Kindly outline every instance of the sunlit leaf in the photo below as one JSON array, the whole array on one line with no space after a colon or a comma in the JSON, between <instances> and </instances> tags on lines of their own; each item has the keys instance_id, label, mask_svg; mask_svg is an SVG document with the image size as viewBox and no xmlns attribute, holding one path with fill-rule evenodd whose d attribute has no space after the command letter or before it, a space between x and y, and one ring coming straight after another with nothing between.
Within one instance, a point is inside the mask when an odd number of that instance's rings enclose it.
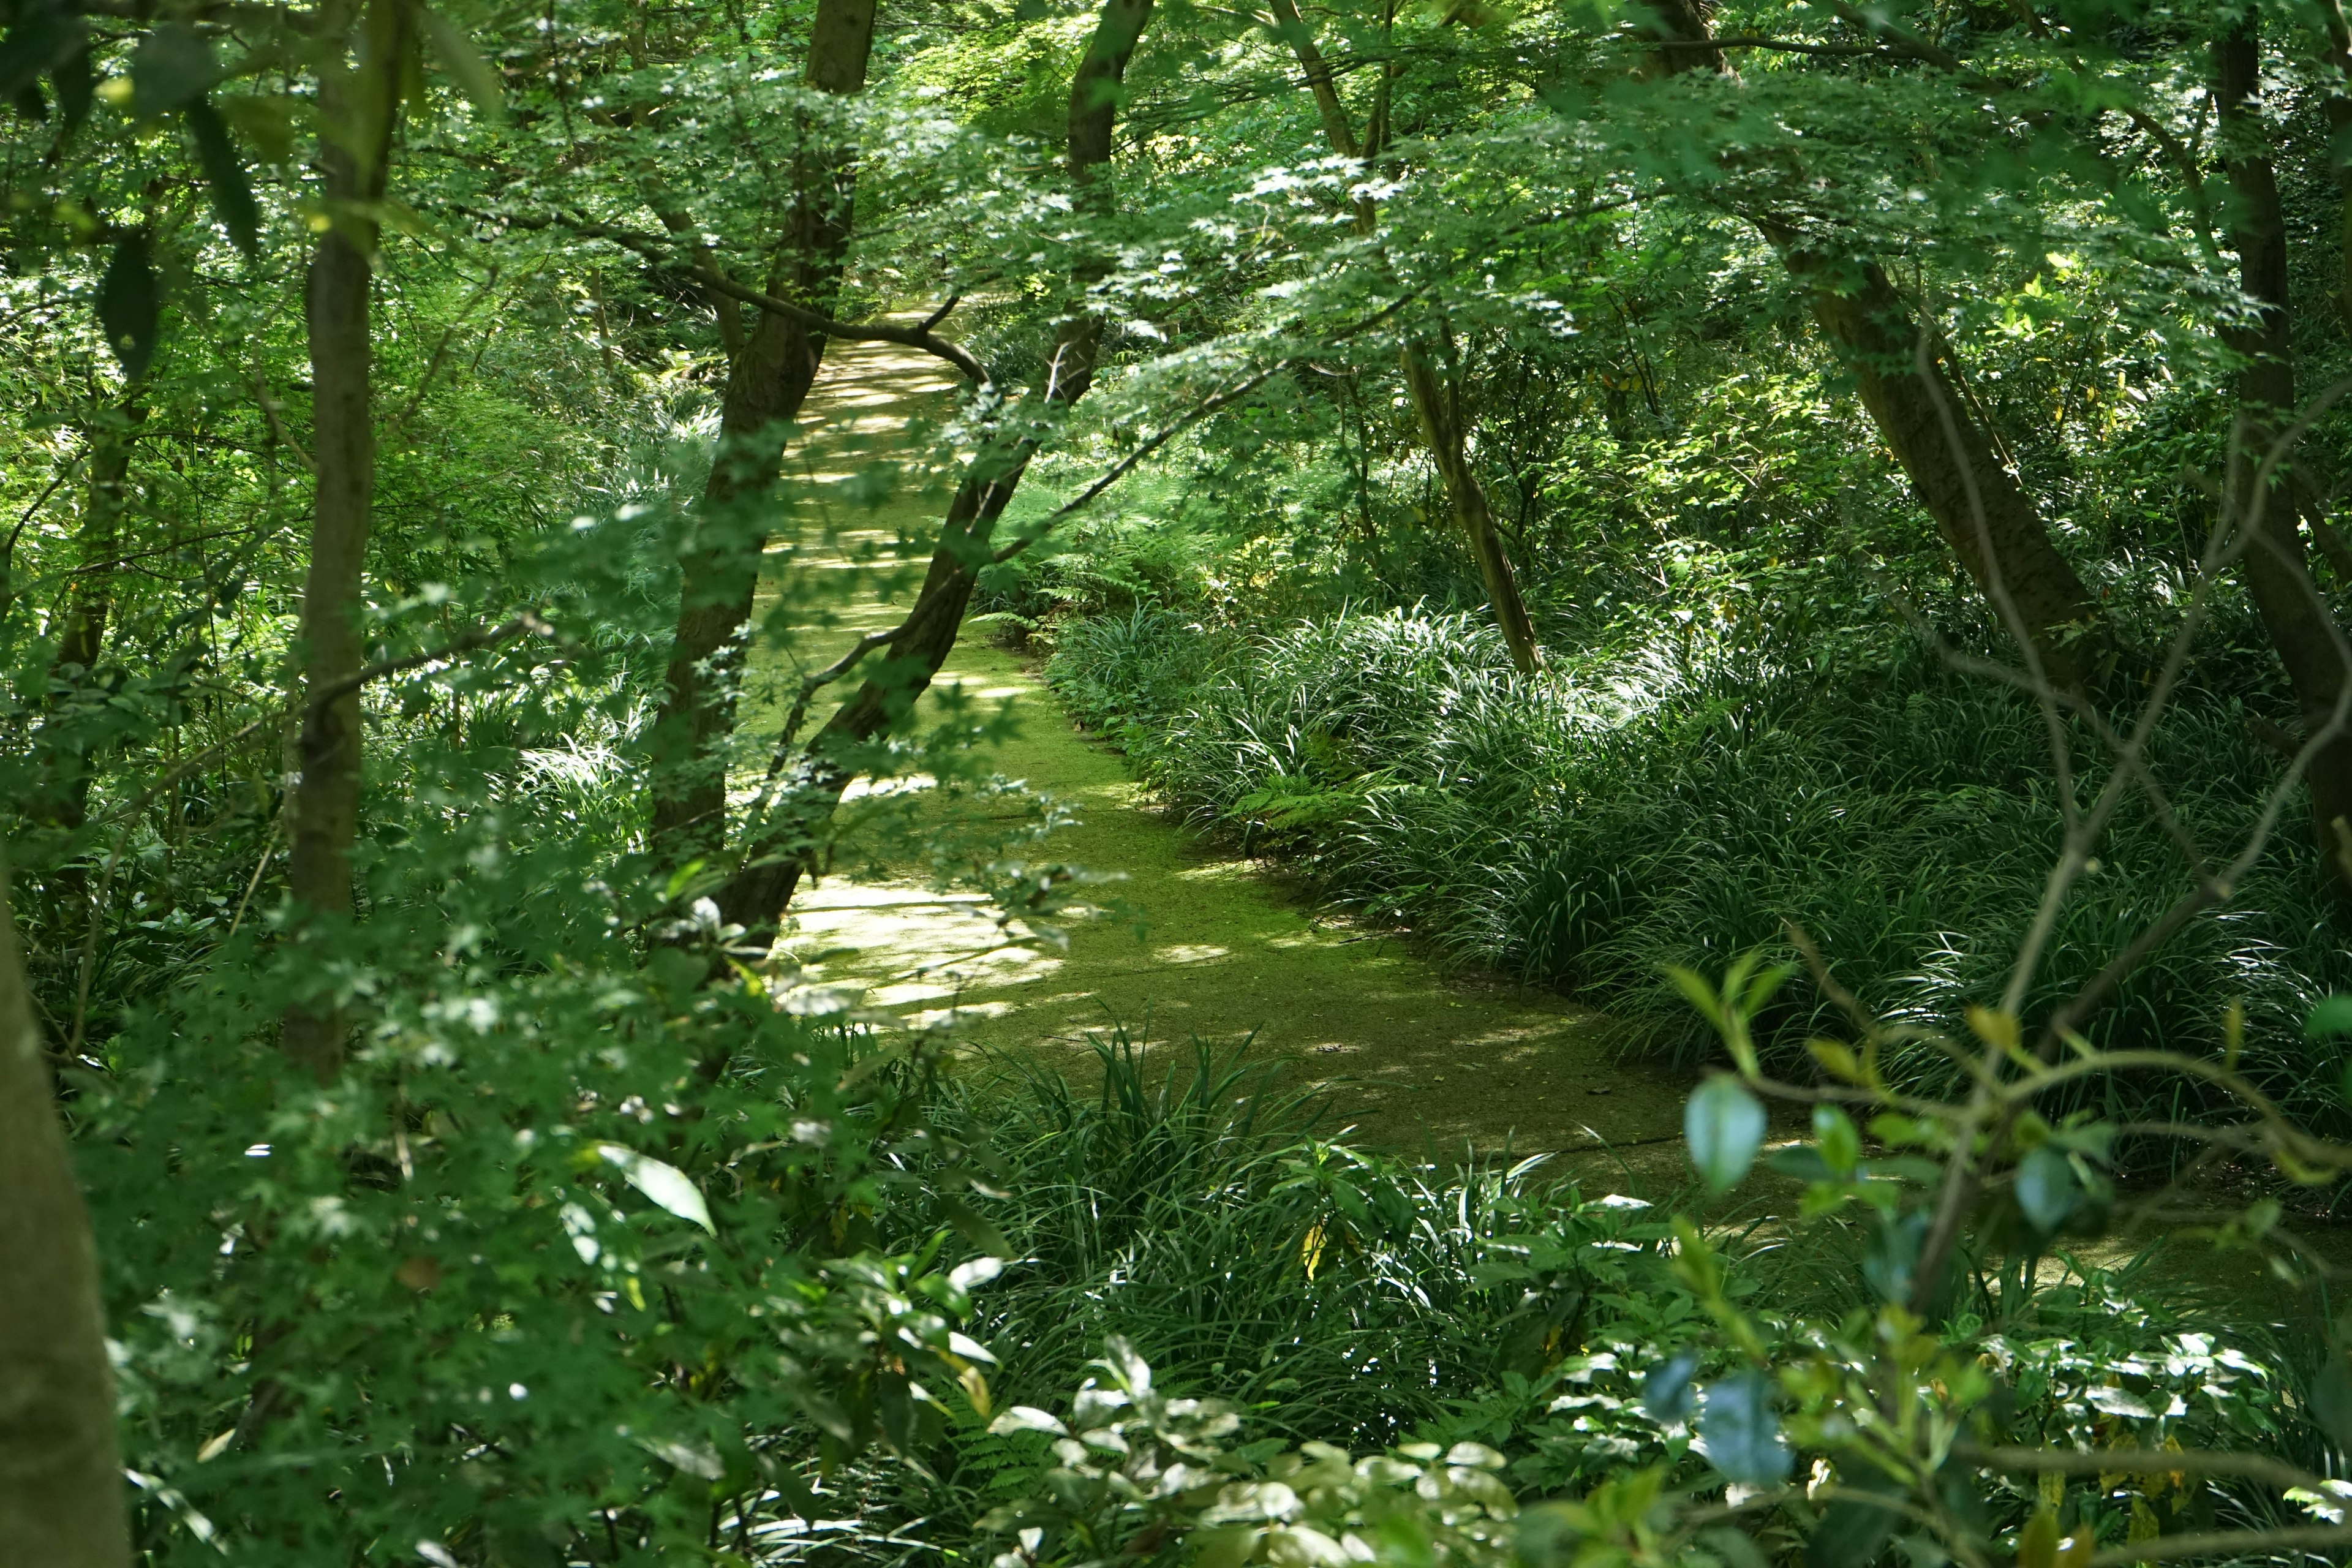
<instances>
[{"instance_id":1,"label":"sunlit leaf","mask_svg":"<svg viewBox=\"0 0 2352 1568\"><path fill-rule=\"evenodd\" d=\"M597 1155L621 1171L625 1180L659 1207L715 1235L715 1230L702 1193L685 1173L666 1163L614 1144L598 1144Z\"/></svg>"},{"instance_id":2,"label":"sunlit leaf","mask_svg":"<svg viewBox=\"0 0 2352 1568\"><path fill-rule=\"evenodd\" d=\"M1701 1086L1685 1103L1685 1131L1692 1163L1711 1192L1725 1193L1745 1177L1753 1163L1767 1129L1767 1115L1753 1095L1735 1079L1718 1074Z\"/></svg>"}]
</instances>

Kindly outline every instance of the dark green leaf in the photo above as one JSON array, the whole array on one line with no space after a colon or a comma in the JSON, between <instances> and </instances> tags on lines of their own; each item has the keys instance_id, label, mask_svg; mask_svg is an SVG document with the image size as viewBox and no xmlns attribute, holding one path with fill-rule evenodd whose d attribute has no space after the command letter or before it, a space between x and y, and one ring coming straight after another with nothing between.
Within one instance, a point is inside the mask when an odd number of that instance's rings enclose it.
<instances>
[{"instance_id":1,"label":"dark green leaf","mask_svg":"<svg viewBox=\"0 0 2352 1568\"><path fill-rule=\"evenodd\" d=\"M236 246L249 257L257 253L259 213L244 164L224 121L210 103L200 98L189 104L184 112L207 180L215 210Z\"/></svg>"},{"instance_id":2,"label":"dark green leaf","mask_svg":"<svg viewBox=\"0 0 2352 1568\"><path fill-rule=\"evenodd\" d=\"M1927 1223L1926 1215L1916 1213L1900 1217L1884 1216L1864 1254L1862 1266L1864 1279L1884 1300L1900 1303L1908 1300Z\"/></svg>"},{"instance_id":3,"label":"dark green leaf","mask_svg":"<svg viewBox=\"0 0 2352 1568\"><path fill-rule=\"evenodd\" d=\"M1011 1258L1014 1249L996 1226L959 1198L948 1194L940 1199L942 1214L951 1226L975 1248L995 1258Z\"/></svg>"},{"instance_id":4,"label":"dark green leaf","mask_svg":"<svg viewBox=\"0 0 2352 1568\"><path fill-rule=\"evenodd\" d=\"M1563 1568L1575 1561L1585 1536L1574 1513L1565 1505L1551 1503L1530 1508L1519 1516L1514 1542L1517 1560L1530 1568Z\"/></svg>"},{"instance_id":5,"label":"dark green leaf","mask_svg":"<svg viewBox=\"0 0 2352 1568\"><path fill-rule=\"evenodd\" d=\"M1749 1171L1768 1125L1765 1112L1754 1097L1736 1079L1720 1075L1711 1079L1692 1095L1685 1107L1685 1128L1692 1163L1711 1192L1719 1194L1737 1184Z\"/></svg>"},{"instance_id":6,"label":"dark green leaf","mask_svg":"<svg viewBox=\"0 0 2352 1568\"><path fill-rule=\"evenodd\" d=\"M1699 1430L1709 1460L1728 1480L1755 1487L1775 1486L1789 1476L1793 1458L1783 1438L1772 1405L1770 1382L1762 1371L1751 1367L1707 1387L1702 1398Z\"/></svg>"},{"instance_id":7,"label":"dark green leaf","mask_svg":"<svg viewBox=\"0 0 2352 1568\"><path fill-rule=\"evenodd\" d=\"M2045 1235L2054 1233L2080 1205L2084 1193L2071 1161L2063 1150L2045 1143L2031 1152L2019 1166L2015 1181L2015 1192L2019 1206L2032 1225Z\"/></svg>"},{"instance_id":8,"label":"dark green leaf","mask_svg":"<svg viewBox=\"0 0 2352 1568\"><path fill-rule=\"evenodd\" d=\"M218 68L209 43L191 25L169 22L147 35L131 57L131 70L134 109L142 118L153 118L181 107L203 95L218 79Z\"/></svg>"},{"instance_id":9,"label":"dark green leaf","mask_svg":"<svg viewBox=\"0 0 2352 1568\"><path fill-rule=\"evenodd\" d=\"M2312 1386L2311 1411L2321 1426L2339 1447L2352 1448L2352 1360L2339 1350L2331 1355Z\"/></svg>"},{"instance_id":10,"label":"dark green leaf","mask_svg":"<svg viewBox=\"0 0 2352 1568\"><path fill-rule=\"evenodd\" d=\"M89 49L85 47L73 50L51 67L51 79L59 108L68 127L77 125L86 119L93 100L95 79Z\"/></svg>"},{"instance_id":11,"label":"dark green leaf","mask_svg":"<svg viewBox=\"0 0 2352 1568\"><path fill-rule=\"evenodd\" d=\"M494 121L504 118L502 86L497 74L484 60L462 31L432 8L419 5L415 12L425 38L440 64L481 114Z\"/></svg>"},{"instance_id":12,"label":"dark green leaf","mask_svg":"<svg viewBox=\"0 0 2352 1568\"><path fill-rule=\"evenodd\" d=\"M1839 1463L1839 1489L1846 1495L1831 1504L1809 1542L1806 1557L1807 1568L1866 1568L1878 1558L1904 1516L1898 1510L1903 1488L1873 1468L1843 1460ZM1883 1494L1884 1501L1870 1494Z\"/></svg>"},{"instance_id":13,"label":"dark green leaf","mask_svg":"<svg viewBox=\"0 0 2352 1568\"><path fill-rule=\"evenodd\" d=\"M1688 1421L1696 1402L1695 1374L1700 1363L1696 1352L1684 1350L1655 1368L1644 1379L1642 1396L1643 1408L1654 1420L1668 1425Z\"/></svg>"},{"instance_id":14,"label":"dark green leaf","mask_svg":"<svg viewBox=\"0 0 2352 1568\"><path fill-rule=\"evenodd\" d=\"M2331 994L2316 1004L2307 1016L2304 1027L2304 1036L2309 1039L2317 1039L2352 1033L2352 995Z\"/></svg>"},{"instance_id":15,"label":"dark green leaf","mask_svg":"<svg viewBox=\"0 0 2352 1568\"><path fill-rule=\"evenodd\" d=\"M86 29L81 20L57 8L24 6L0 43L0 94L12 99L32 85L42 73L52 70L84 50Z\"/></svg>"},{"instance_id":16,"label":"dark green leaf","mask_svg":"<svg viewBox=\"0 0 2352 1568\"><path fill-rule=\"evenodd\" d=\"M156 348L160 323L160 290L144 235L133 235L118 242L100 286L97 301L99 320L108 341L128 376L134 380L145 375Z\"/></svg>"}]
</instances>

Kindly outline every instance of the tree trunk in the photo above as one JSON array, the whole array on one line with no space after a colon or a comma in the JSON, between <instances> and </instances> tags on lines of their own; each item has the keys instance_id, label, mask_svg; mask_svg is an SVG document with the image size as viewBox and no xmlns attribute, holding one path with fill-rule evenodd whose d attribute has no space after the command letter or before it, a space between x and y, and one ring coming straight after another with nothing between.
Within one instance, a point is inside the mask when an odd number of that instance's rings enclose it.
<instances>
[{"instance_id":1,"label":"tree trunk","mask_svg":"<svg viewBox=\"0 0 2352 1568\"><path fill-rule=\"evenodd\" d=\"M1919 363L1921 329L1878 264L1827 247L1787 218L1769 213L1749 216L1805 289L1822 334L1856 381L1862 401L1948 544L2013 634L2021 631L2032 646L2046 679L2058 687L2080 686L2086 673L2079 644L2099 619L2095 603L2054 543L2021 484L1999 459L1993 434L1976 419L1957 392L1940 342L1930 337L1925 375ZM1654 47L1646 75L1669 77L1698 69L1727 71L1696 0L1653 0Z\"/></svg>"},{"instance_id":2,"label":"tree trunk","mask_svg":"<svg viewBox=\"0 0 2352 1568\"><path fill-rule=\"evenodd\" d=\"M1466 429L1460 409L1459 374L1439 374L1423 344L1409 342L1401 354L1407 387L1434 463L1447 493L1456 522L1462 528L1477 562L1493 612L1515 666L1525 674L1537 667L1535 633L1485 495L1466 456ZM1441 347L1450 350L1450 335L1442 319L1437 327Z\"/></svg>"},{"instance_id":3,"label":"tree trunk","mask_svg":"<svg viewBox=\"0 0 2352 1568\"><path fill-rule=\"evenodd\" d=\"M116 1433L113 1388L105 1344L95 1245L53 1096L52 1077L34 1021L7 894L5 863L0 860L0 1537L6 1562L49 1568L128 1568L131 1559L125 1487Z\"/></svg>"},{"instance_id":4,"label":"tree trunk","mask_svg":"<svg viewBox=\"0 0 2352 1568\"><path fill-rule=\"evenodd\" d=\"M734 728L737 693L786 427L797 416L820 367L824 335L770 312L761 312L751 331L732 349L719 445L697 518L695 544L681 561L681 597L664 694L654 729L655 776L652 830L656 851L678 860L719 851L725 837L727 745ZM845 149L813 149L805 132L795 156L784 261L767 279L765 290L831 315L843 271L852 216L853 159ZM814 22L804 80L817 90L845 96L862 90L870 57L875 0L822 0ZM741 307L713 293L722 321Z\"/></svg>"},{"instance_id":5,"label":"tree trunk","mask_svg":"<svg viewBox=\"0 0 2352 1568\"><path fill-rule=\"evenodd\" d=\"M370 303L377 225L361 214L383 197L399 100L409 7L403 0L373 0L362 16L356 71L321 73L320 118L352 128L351 144L322 137L321 158L326 195L340 208L334 224L320 239L306 282L306 320L313 379L314 513L299 632L306 698L298 744L299 779L294 795L289 875L291 896L305 915L332 922L349 919L353 908L351 856L356 835L363 765L361 697L356 688L318 701L308 695L347 684L362 667L362 577L371 528L374 465ZM323 1079L339 1068L343 1048L343 1023L332 1007L295 1005L286 1013L281 1038L288 1052ZM321 16L320 37L338 39L351 29L351 6L332 4Z\"/></svg>"},{"instance_id":6,"label":"tree trunk","mask_svg":"<svg viewBox=\"0 0 2352 1568\"><path fill-rule=\"evenodd\" d=\"M993 531L1053 417L1076 403L1090 389L1102 344L1100 319L1082 308L1058 327L1041 396L1045 416L990 444L969 465L951 500L917 600L896 637L880 649L877 671L836 710L795 758L781 802L766 819L748 825L743 853L719 900L723 918L756 934L771 934L780 922L867 744L906 720L954 647L980 568L992 557ZM1108 206L1112 194L1095 176L1109 157L1123 74L1151 14L1152 0L1108 0L1074 79L1069 105L1068 166L1082 206Z\"/></svg>"},{"instance_id":7,"label":"tree trunk","mask_svg":"<svg viewBox=\"0 0 2352 1568\"><path fill-rule=\"evenodd\" d=\"M121 552L121 530L131 447L147 409L135 392L90 431L90 476L78 542L79 566L63 595L61 632L54 662L44 730L93 682L111 615L115 560ZM44 761L45 781L37 816L48 825L72 831L85 823L92 769L80 738L66 733L47 737L57 742ZM63 873L68 880L75 879L71 867Z\"/></svg>"},{"instance_id":8,"label":"tree trunk","mask_svg":"<svg viewBox=\"0 0 2352 1568\"><path fill-rule=\"evenodd\" d=\"M2214 43L2221 153L2235 199L2231 243L2241 258L2242 290L2263 308L2257 321L2225 329L2225 342L2246 360L2238 378L2238 438L2232 444L2225 494L2235 521L2251 535L2242 563L2244 582L2289 677L2307 737L2324 731L2336 713L2347 680L2341 628L2312 582L2294 503L2291 473L2264 487L2259 471L2291 416L2295 390L2285 230L2260 104L2260 46L2254 22L2249 16ZM2318 844L2341 892L2352 897L2352 725L2322 744L2305 773Z\"/></svg>"},{"instance_id":9,"label":"tree trunk","mask_svg":"<svg viewBox=\"0 0 2352 1568\"><path fill-rule=\"evenodd\" d=\"M1997 456L1990 433L1973 417L1958 393L1938 344L1930 342L1925 376L1919 367L1919 330L1906 304L1874 261L1841 259L1776 219L1757 220L1792 275L1808 287L1816 322L1856 383L1860 397L1949 547L2008 625L2012 617L2035 647L2046 676L2058 687L2079 685L2084 672L2072 638L2096 620L2095 603L2068 562L2053 542L2029 496Z\"/></svg>"},{"instance_id":10,"label":"tree trunk","mask_svg":"<svg viewBox=\"0 0 2352 1568\"><path fill-rule=\"evenodd\" d=\"M1507 555L1467 453L1468 428L1461 408L1461 380L1446 321L1441 311L1435 315L1433 335L1444 361L1443 367L1432 362L1428 344L1408 341L1400 355L1409 397L1454 516L1477 563L1498 626L1516 667L1525 674L1537 668L1538 649L1532 625ZM1339 157L1353 158L1377 140L1376 133L1359 142L1327 60L1293 0L1269 0L1278 29L1290 43L1316 103L1328 145ZM1357 202L1357 229L1369 236L1376 225L1376 210L1369 197Z\"/></svg>"}]
</instances>

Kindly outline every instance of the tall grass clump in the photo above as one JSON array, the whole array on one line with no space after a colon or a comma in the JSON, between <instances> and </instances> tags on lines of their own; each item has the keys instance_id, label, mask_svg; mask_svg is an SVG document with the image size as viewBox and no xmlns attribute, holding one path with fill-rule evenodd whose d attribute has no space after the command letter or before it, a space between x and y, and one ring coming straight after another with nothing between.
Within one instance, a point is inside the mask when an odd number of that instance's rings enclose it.
<instances>
[{"instance_id":1,"label":"tall grass clump","mask_svg":"<svg viewBox=\"0 0 2352 1568\"><path fill-rule=\"evenodd\" d=\"M1698 637L1518 676L1482 617L1393 610L1339 615L1206 646L1178 615L1148 611L1066 633L1049 673L1083 719L1112 727L1146 776L1194 818L1297 864L1326 896L1421 935L1444 954L1586 994L1609 1006L1653 1047L1691 1058L1706 1043L1663 973L1672 963L1712 973L1748 948L1789 949L1786 921L1801 926L1863 1003L1889 1020L1955 1027L1969 1004L1996 1001L2060 843L2046 730L2032 705L1990 683L1953 674L1910 638L1781 648ZM2301 1041L2299 1026L2318 996L2352 984L2352 959L2328 937L2328 896L2315 849L2285 829L2226 910L2192 921L2134 972L2084 1029L2099 1046L2219 1050L2227 1005L2245 1007L2248 1063L2282 1099L2323 1125L2341 1124L2336 1047ZM2192 885L2181 853L2137 798L2117 815L2094 874L2069 900L2029 1007L2066 997ZM2279 768L2235 702L2197 694L2169 712L2147 756L2183 827L2209 847L2242 839ZM1801 979L1768 1019L1769 1046L1789 1062L1826 1018L1822 994ZM1895 1051L1886 1068L1909 1088L1944 1093L1961 1069L1925 1045ZM2097 1087L2110 1116L2162 1116L2195 1108L2111 1077Z\"/></svg>"}]
</instances>

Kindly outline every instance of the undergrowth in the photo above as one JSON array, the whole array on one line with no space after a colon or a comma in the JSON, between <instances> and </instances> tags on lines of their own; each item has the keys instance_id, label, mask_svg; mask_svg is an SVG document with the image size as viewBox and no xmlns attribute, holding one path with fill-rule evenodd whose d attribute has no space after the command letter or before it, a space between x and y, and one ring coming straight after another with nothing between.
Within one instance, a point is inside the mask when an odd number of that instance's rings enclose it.
<instances>
[{"instance_id":1,"label":"undergrowth","mask_svg":"<svg viewBox=\"0 0 2352 1568\"><path fill-rule=\"evenodd\" d=\"M1708 1310L1679 1267L1669 1208L1578 1185L1539 1158L1446 1170L1354 1150L1317 1138L1318 1104L1234 1056L1098 1038L1099 1080L1084 1088L1022 1058L950 1083L939 1124L993 1141L1005 1191L988 1209L1015 1262L977 1293L971 1331L998 1359L988 1373L990 1408L1059 1408L1109 1344L1128 1346L1171 1396L1219 1400L1243 1414L1241 1437L1260 1449L1319 1442L1358 1451L1411 1442L1486 1444L1521 1495L1561 1493L1653 1462L1696 1480L1706 1468L1688 1424L1657 1415L1654 1376L1688 1352L1680 1375L1730 1368L1739 1356L1709 1344ZM2145 1258L2108 1271L2076 1264L2029 1298L2005 1301L1973 1279L1944 1331L1979 1348L2001 1382L1993 1418L2020 1442L2203 1444L2273 1452L2320 1468L2327 1457L2304 1416L2304 1356L2244 1304L2148 1289ZM1708 1228L1728 1268L1729 1292L1768 1337L1771 1358L1835 1357L1877 1303L1864 1281L1862 1228L1841 1218L1757 1224L1719 1209ZM1032 1482L1043 1441L963 1412L914 1472L882 1468L836 1477L832 1488L865 1510L835 1542L891 1558L920 1539L951 1540ZM2256 1519L2278 1505L2219 1487L2146 1491L2107 1478L2077 1483L2067 1506L2084 1522L2153 1506L2182 1520ZM2020 1519L2043 1500L2028 1486L1990 1500Z\"/></svg>"},{"instance_id":2,"label":"undergrowth","mask_svg":"<svg viewBox=\"0 0 2352 1568\"><path fill-rule=\"evenodd\" d=\"M1205 630L1174 611L1146 608L1062 626L1049 677L1080 719L1118 739L1144 775L1192 817L1298 866L1326 897L1419 934L1442 954L1585 994L1611 1009L1642 1046L1694 1060L1708 1042L1664 973L1668 963L1710 972L1758 945L1793 957L1785 921L1809 932L1843 984L1888 1021L1943 1026L1999 995L2059 844L2046 732L2033 707L1990 683L1951 674L1907 637L1840 646L1837 657L1696 637L1603 660L1563 659L1533 679L1515 674L1483 616L1352 611L1249 635ZM2322 871L2293 805L2232 906L2191 921L2134 972L2084 1028L2098 1045L2218 1051L2230 1002L2245 1007L2247 1063L2272 1091L2318 1127L2343 1127L2338 1047L2300 1039L2300 1024L2319 996L2352 984L2352 958L2330 938ZM2067 903L2027 1016L2071 994L2193 885L2180 853L2137 796L2116 816L2094 874ZM2234 701L2200 693L2175 706L2147 755L2182 825L2211 851L2242 839L2279 768ZM1819 989L1799 977L1765 1021L1768 1046L1782 1064L1801 1063L1808 1037L1843 1026ZM2109 1076L2095 1089L2116 1120L2156 1120L2197 1110L2181 1091ZM1892 1079L1929 1094L1949 1091L1961 1070L1934 1047L1912 1045L1886 1059Z\"/></svg>"}]
</instances>

